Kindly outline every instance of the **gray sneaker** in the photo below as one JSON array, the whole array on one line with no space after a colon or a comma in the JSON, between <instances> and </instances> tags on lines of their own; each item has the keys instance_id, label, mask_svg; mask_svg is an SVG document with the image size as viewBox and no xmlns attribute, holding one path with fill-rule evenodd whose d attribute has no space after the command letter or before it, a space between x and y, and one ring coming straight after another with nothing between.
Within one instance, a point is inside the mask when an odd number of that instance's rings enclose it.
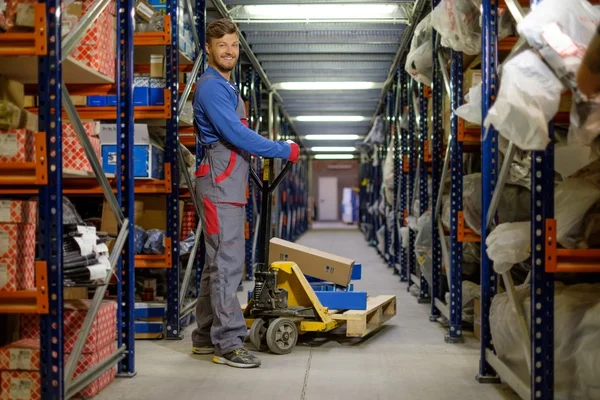
<instances>
[{"instance_id":1,"label":"gray sneaker","mask_svg":"<svg viewBox=\"0 0 600 400\"><path fill-rule=\"evenodd\" d=\"M214 352L214 346L210 345L205 345L207 346L193 346L192 351L193 354L202 355L213 354Z\"/></svg>"},{"instance_id":2,"label":"gray sneaker","mask_svg":"<svg viewBox=\"0 0 600 400\"><path fill-rule=\"evenodd\" d=\"M220 364L225 364L233 367L242 368L252 368L259 367L261 363L260 359L252 354L245 348L240 348L220 356L214 355L213 358L213 362Z\"/></svg>"}]
</instances>

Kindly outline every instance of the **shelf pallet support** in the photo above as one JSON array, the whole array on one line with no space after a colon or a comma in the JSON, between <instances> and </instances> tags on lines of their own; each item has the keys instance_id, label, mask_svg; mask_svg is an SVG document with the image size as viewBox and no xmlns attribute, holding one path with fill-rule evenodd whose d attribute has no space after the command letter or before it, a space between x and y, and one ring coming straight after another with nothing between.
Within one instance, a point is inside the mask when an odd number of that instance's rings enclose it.
<instances>
[{"instance_id":1,"label":"shelf pallet support","mask_svg":"<svg viewBox=\"0 0 600 400\"><path fill-rule=\"evenodd\" d=\"M477 380L481 383L499 383L496 372L487 360L487 350L492 348L489 317L491 301L497 290L497 280L490 260L487 255L487 248L486 244L487 232L485 225L485 215L490 206L495 186L497 182L498 146L497 132L491 128L486 132L482 126L482 202L483 228L481 232L481 317L480 362ZM484 121L496 97L498 85L498 7L496 2L492 0L484 0L482 5L482 117Z\"/></svg>"},{"instance_id":2,"label":"shelf pallet support","mask_svg":"<svg viewBox=\"0 0 600 400\"><path fill-rule=\"evenodd\" d=\"M450 200L451 207L450 214L450 263L449 267L450 281L450 298L449 302L450 324L448 333L445 337L445 341L449 343L460 343L464 341L462 333L462 259L463 245L459 238L459 215L463 207L463 143L458 140L459 120L458 116L452 111L451 118L451 139L447 150L450 154L450 173L451 177ZM451 109L455 110L462 104L463 94L463 57L462 52L452 51L451 68Z\"/></svg>"},{"instance_id":3,"label":"shelf pallet support","mask_svg":"<svg viewBox=\"0 0 600 400\"><path fill-rule=\"evenodd\" d=\"M531 220L531 247L532 253L530 326L531 348L531 356L530 387L531 399L545 399L552 400L554 396L554 275L545 271L546 253L546 222L554 217L554 128L551 122L549 128L550 141L545 151L533 151L531 158L531 209L533 213ZM532 0L532 7L543 0Z\"/></svg>"},{"instance_id":4,"label":"shelf pallet support","mask_svg":"<svg viewBox=\"0 0 600 400\"><path fill-rule=\"evenodd\" d=\"M399 194L400 186L401 165L400 154L400 138L399 134L400 120L401 74L400 69L398 69L395 76L396 85L395 88L395 102L392 127L393 143L393 159L394 169L393 176L394 182L393 191L393 226L392 226L394 238L393 255L393 262L394 274L400 275L400 254L401 250L400 239L399 226L401 226L398 221L400 214Z\"/></svg>"},{"instance_id":5,"label":"shelf pallet support","mask_svg":"<svg viewBox=\"0 0 600 400\"><path fill-rule=\"evenodd\" d=\"M433 61L432 96L432 136L431 140L432 146L432 245L432 263L431 308L430 321L434 322L437 321L441 313L436 304L437 301L442 301L442 256L441 239L438 233L438 221L441 219L437 212L438 193L442 184L441 180L442 176L442 156L444 130L443 123L443 94L444 94L442 73L440 64L437 56L438 52L438 48L435 44L439 41L439 35L434 29L432 39L434 43L432 55ZM432 8L436 7L440 0L432 0Z\"/></svg>"},{"instance_id":6,"label":"shelf pallet support","mask_svg":"<svg viewBox=\"0 0 600 400\"><path fill-rule=\"evenodd\" d=\"M171 118L167 119L165 162L170 162L172 171L171 185L172 190L167 196L167 223L166 236L172 239L172 266L167 273L167 286L166 339L181 339L180 305L180 295L179 278L180 274L179 255L180 248L179 241L179 186L180 176L178 128L178 113L172 111ZM170 44L166 46L166 87L171 93L171 110L179 110L178 80L179 62L179 44L178 25L179 9L177 0L167 0L166 9L168 14L171 18L171 39Z\"/></svg>"},{"instance_id":7,"label":"shelf pallet support","mask_svg":"<svg viewBox=\"0 0 600 400\"><path fill-rule=\"evenodd\" d=\"M400 127L399 140L400 152L399 156L400 160L400 227L406 227L407 222L406 217L408 214L408 200L407 195L408 183L407 170L408 172L406 145L408 133L406 129ZM404 125L404 119L407 115L406 114L408 99L408 79L407 72L402 68L400 71L400 103L399 110L401 117L401 121L400 126ZM400 282L409 282L409 256L407 248L403 244L400 254Z\"/></svg>"},{"instance_id":8,"label":"shelf pallet support","mask_svg":"<svg viewBox=\"0 0 600 400\"><path fill-rule=\"evenodd\" d=\"M428 134L428 123L427 119L428 109L428 101L425 95L425 86L422 83L418 84L419 114L419 129L418 138L419 148L418 152L419 166L419 171L417 171L419 175L419 217L427 211L429 206L427 164L427 154L429 150L426 146ZM431 300L429 285L424 275L421 270L420 275L420 288L418 300L419 303L429 303Z\"/></svg>"},{"instance_id":9,"label":"shelf pallet support","mask_svg":"<svg viewBox=\"0 0 600 400\"><path fill-rule=\"evenodd\" d=\"M409 126L405 141L405 157L408 161L408 174L407 193L406 215L410 215L412 211L412 207L415 194L416 166L416 158L417 154L415 145L416 133L415 125L416 121L415 106L413 99L413 86L417 83L412 79L409 85L407 100L408 110ZM411 283L420 285L420 283L415 281L416 272L415 241L416 236L414 231L409 228L409 240L407 260L408 260L408 282L407 291L410 290Z\"/></svg>"},{"instance_id":10,"label":"shelf pallet support","mask_svg":"<svg viewBox=\"0 0 600 400\"><path fill-rule=\"evenodd\" d=\"M63 238L62 213L62 148L61 115L61 92L59 83L62 77L61 64L61 28L60 13L55 12L61 5L55 0L46 0L47 39L45 45L47 49L47 55L38 58L39 68L39 128L46 132L46 146L48 158L47 167L48 184L39 189L39 209L38 252L46 263L47 269L48 300L50 312L40 316L40 359L41 395L43 400L64 399L63 340L63 277L61 265L63 253L62 248L62 240L51 240L51 238Z\"/></svg>"},{"instance_id":11,"label":"shelf pallet support","mask_svg":"<svg viewBox=\"0 0 600 400\"><path fill-rule=\"evenodd\" d=\"M133 161L134 137L133 78L134 25L133 16L134 4L133 0L119 0L116 31L117 55L118 64L116 68L117 82L117 111L116 122L117 130L116 134L119 145L117 152L117 198L126 219L128 234L127 241L117 265L118 287L117 291L118 305L118 349L124 345L127 350L125 357L118 365L119 376L130 377L135 375L135 324L134 319L135 291L134 230L134 165Z\"/></svg>"}]
</instances>

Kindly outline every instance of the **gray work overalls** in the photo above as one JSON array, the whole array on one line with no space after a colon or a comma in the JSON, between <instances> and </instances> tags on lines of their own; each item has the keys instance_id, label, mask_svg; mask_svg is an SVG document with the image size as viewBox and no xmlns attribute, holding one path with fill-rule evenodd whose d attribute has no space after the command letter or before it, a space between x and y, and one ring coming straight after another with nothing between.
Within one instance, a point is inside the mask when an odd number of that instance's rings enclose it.
<instances>
[{"instance_id":1,"label":"gray work overalls","mask_svg":"<svg viewBox=\"0 0 600 400\"><path fill-rule=\"evenodd\" d=\"M208 145L203 145L205 154L200 166L196 172L196 195L199 203L206 250L205 264L202 275L198 302L196 308L197 327L192 334L192 340L195 347L215 345L215 355L222 355L241 347L247 334L247 328L237 296L237 290L242 278L245 255L245 206L247 202L246 192L248 180L250 155L225 141L221 141ZM243 123L247 126L245 105L237 89L230 85L238 96L237 113ZM204 80L216 78L204 75L198 80L198 89ZM197 135L199 130L196 125Z\"/></svg>"}]
</instances>

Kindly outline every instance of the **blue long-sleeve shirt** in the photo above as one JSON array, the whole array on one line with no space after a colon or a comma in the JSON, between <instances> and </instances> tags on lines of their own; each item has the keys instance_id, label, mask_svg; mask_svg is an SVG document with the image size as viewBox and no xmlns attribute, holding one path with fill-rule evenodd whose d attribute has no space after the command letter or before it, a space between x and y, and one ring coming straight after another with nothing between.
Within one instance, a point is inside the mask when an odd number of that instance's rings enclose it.
<instances>
[{"instance_id":1,"label":"blue long-sleeve shirt","mask_svg":"<svg viewBox=\"0 0 600 400\"><path fill-rule=\"evenodd\" d=\"M193 106L195 119L200 131L200 143L205 144L210 144L223 139L238 148L254 155L270 158L289 158L291 151L291 146L285 142L277 142L266 139L244 125L237 114L236 109L238 101L238 96L227 80L213 68L209 66L204 73L216 76L214 78L205 80L196 87Z\"/></svg>"}]
</instances>

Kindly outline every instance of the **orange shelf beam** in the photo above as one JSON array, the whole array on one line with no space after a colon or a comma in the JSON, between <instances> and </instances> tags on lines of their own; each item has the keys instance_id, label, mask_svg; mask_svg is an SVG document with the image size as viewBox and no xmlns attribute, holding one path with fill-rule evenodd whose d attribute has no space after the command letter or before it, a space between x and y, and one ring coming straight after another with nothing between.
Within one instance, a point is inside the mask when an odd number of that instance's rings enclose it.
<instances>
[{"instance_id":1,"label":"orange shelf beam","mask_svg":"<svg viewBox=\"0 0 600 400\"><path fill-rule=\"evenodd\" d=\"M140 32L134 33L134 46L159 46L170 45L171 19L170 15L165 15L164 20L164 30L161 32Z\"/></svg>"},{"instance_id":2,"label":"orange shelf beam","mask_svg":"<svg viewBox=\"0 0 600 400\"><path fill-rule=\"evenodd\" d=\"M164 106L138 106L134 107L134 117L136 120L145 119L170 119L172 114L170 106L171 100L170 91L165 88L164 102ZM81 119L88 120L116 120L117 107L86 107L82 106L76 108ZM38 114L38 108L30 108L29 111L35 114ZM68 120L68 116L65 110L63 110L63 118Z\"/></svg>"},{"instance_id":3,"label":"orange shelf beam","mask_svg":"<svg viewBox=\"0 0 600 400\"><path fill-rule=\"evenodd\" d=\"M161 255L135 255L135 268L172 268L172 242L171 238L165 238L165 254Z\"/></svg>"},{"instance_id":4,"label":"orange shelf beam","mask_svg":"<svg viewBox=\"0 0 600 400\"><path fill-rule=\"evenodd\" d=\"M44 3L39 3L34 5L34 15L35 23L33 32L14 32L0 33L0 56L42 56L47 54L46 41L47 43L46 14L46 7Z\"/></svg>"},{"instance_id":5,"label":"orange shelf beam","mask_svg":"<svg viewBox=\"0 0 600 400\"><path fill-rule=\"evenodd\" d=\"M514 36L509 36L499 41L498 46L498 51L511 51L516 44L518 40L518 37Z\"/></svg>"},{"instance_id":6,"label":"orange shelf beam","mask_svg":"<svg viewBox=\"0 0 600 400\"><path fill-rule=\"evenodd\" d=\"M13 186L22 185L42 185L47 184L47 167L46 162L47 158L46 149L46 136L44 132L39 132L35 134L35 161L30 162L0 163L0 185L9 185Z\"/></svg>"},{"instance_id":7,"label":"orange shelf beam","mask_svg":"<svg viewBox=\"0 0 600 400\"><path fill-rule=\"evenodd\" d=\"M600 249L557 249L556 231L556 219L547 219L546 224L545 271L549 273L596 273L600 272Z\"/></svg>"},{"instance_id":8,"label":"orange shelf beam","mask_svg":"<svg viewBox=\"0 0 600 400\"><path fill-rule=\"evenodd\" d=\"M458 141L465 143L476 143L481 144L481 127L473 127L467 128L466 125L465 120L459 117L458 134Z\"/></svg>"},{"instance_id":9,"label":"orange shelf beam","mask_svg":"<svg viewBox=\"0 0 600 400\"><path fill-rule=\"evenodd\" d=\"M45 261L35 261L36 279L36 289L30 290L25 290L13 292L0 292L0 314L19 314L23 313L30 314L47 314L49 311L49 303L47 289L47 270Z\"/></svg>"},{"instance_id":10,"label":"orange shelf beam","mask_svg":"<svg viewBox=\"0 0 600 400\"><path fill-rule=\"evenodd\" d=\"M458 211L458 236L457 241L463 243L468 242L477 243L481 242L481 237L475 233L472 229L466 227L463 211Z\"/></svg>"},{"instance_id":11,"label":"orange shelf beam","mask_svg":"<svg viewBox=\"0 0 600 400\"><path fill-rule=\"evenodd\" d=\"M195 147L196 143L196 140L195 135L184 134L180 134L179 137L180 143L187 147Z\"/></svg>"}]
</instances>

